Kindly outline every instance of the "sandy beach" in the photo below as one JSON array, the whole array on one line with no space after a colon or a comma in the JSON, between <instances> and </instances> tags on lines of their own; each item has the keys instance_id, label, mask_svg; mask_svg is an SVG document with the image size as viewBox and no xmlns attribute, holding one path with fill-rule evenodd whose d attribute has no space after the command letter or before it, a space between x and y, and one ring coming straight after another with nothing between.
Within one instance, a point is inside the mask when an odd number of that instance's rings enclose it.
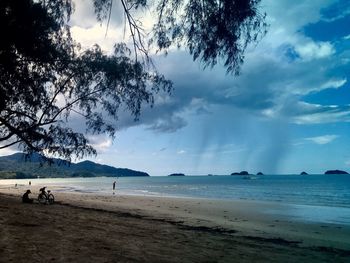
<instances>
[{"instance_id":1,"label":"sandy beach","mask_svg":"<svg viewBox=\"0 0 350 263\"><path fill-rule=\"evenodd\" d=\"M20 197L29 186L1 187L0 194L0 262L43 262L48 260L58 262L350 262L350 225L317 223L299 220L272 211L286 209L283 204L267 202L237 201L224 201L220 200L139 196L114 195L102 196L91 194L54 192L57 201L54 205L22 204ZM37 196L38 188L31 185L33 199Z\"/></svg>"}]
</instances>

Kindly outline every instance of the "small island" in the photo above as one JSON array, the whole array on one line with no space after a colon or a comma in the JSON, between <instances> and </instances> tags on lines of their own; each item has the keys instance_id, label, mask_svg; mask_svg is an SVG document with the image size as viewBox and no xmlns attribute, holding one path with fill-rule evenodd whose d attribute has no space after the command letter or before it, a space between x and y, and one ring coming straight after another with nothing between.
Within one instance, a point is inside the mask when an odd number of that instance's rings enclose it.
<instances>
[{"instance_id":1,"label":"small island","mask_svg":"<svg viewBox=\"0 0 350 263\"><path fill-rule=\"evenodd\" d=\"M248 175L250 174L246 171L242 171L238 173L238 172L231 173L232 177L234 175Z\"/></svg>"},{"instance_id":2,"label":"small island","mask_svg":"<svg viewBox=\"0 0 350 263\"><path fill-rule=\"evenodd\" d=\"M167 175L169 176L185 176L185 174L181 173L173 173L171 174Z\"/></svg>"},{"instance_id":3,"label":"small island","mask_svg":"<svg viewBox=\"0 0 350 263\"><path fill-rule=\"evenodd\" d=\"M261 172L258 172L257 175L265 175Z\"/></svg>"},{"instance_id":4,"label":"small island","mask_svg":"<svg viewBox=\"0 0 350 263\"><path fill-rule=\"evenodd\" d=\"M326 174L348 174L348 172L340 170L329 170L324 173Z\"/></svg>"},{"instance_id":5,"label":"small island","mask_svg":"<svg viewBox=\"0 0 350 263\"><path fill-rule=\"evenodd\" d=\"M299 174L301 175L308 175L308 173L304 171Z\"/></svg>"}]
</instances>

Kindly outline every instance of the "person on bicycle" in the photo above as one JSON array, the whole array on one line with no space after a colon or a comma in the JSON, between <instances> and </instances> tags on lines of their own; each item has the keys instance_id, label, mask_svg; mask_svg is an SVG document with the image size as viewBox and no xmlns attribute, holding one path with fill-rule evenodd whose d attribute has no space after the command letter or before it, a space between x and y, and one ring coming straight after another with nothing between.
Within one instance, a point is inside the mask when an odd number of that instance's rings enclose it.
<instances>
[{"instance_id":1,"label":"person on bicycle","mask_svg":"<svg viewBox=\"0 0 350 263\"><path fill-rule=\"evenodd\" d=\"M38 199L39 203L44 204L44 203L47 204L53 204L54 202L54 197L50 190L46 191L46 187L44 187L39 189L40 193L39 192Z\"/></svg>"},{"instance_id":2,"label":"person on bicycle","mask_svg":"<svg viewBox=\"0 0 350 263\"><path fill-rule=\"evenodd\" d=\"M42 187L44 188L40 188L39 190L41 193L42 194L45 196L47 196L47 192L45 191L46 187Z\"/></svg>"}]
</instances>

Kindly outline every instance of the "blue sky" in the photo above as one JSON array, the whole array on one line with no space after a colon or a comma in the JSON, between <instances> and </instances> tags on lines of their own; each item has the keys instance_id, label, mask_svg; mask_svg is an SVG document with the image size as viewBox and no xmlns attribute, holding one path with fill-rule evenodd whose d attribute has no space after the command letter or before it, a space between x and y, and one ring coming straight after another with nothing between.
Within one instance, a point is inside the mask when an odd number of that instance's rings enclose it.
<instances>
[{"instance_id":1,"label":"blue sky","mask_svg":"<svg viewBox=\"0 0 350 263\"><path fill-rule=\"evenodd\" d=\"M350 1L325 0L289 1L261 0L261 12L266 12L269 25L268 33L260 42L247 50L242 72L238 77L227 75L225 69L220 65L212 69L203 70L200 64L193 62L185 50L172 50L167 57L161 56L155 58L158 69L174 82L174 91L172 95L160 94L156 96L156 103L153 109L145 106L139 122L134 122L126 112L120 112L119 131L114 141L104 136L89 137L99 152L97 157L90 160L119 167L126 167L147 172L153 175L165 175L175 172L182 172L186 174L227 174L238 171L246 170L252 173L299 173L303 171L310 173L321 173L329 169L340 169L350 171L350 94L349 90L350 56ZM108 33L108 38L104 36L106 28L96 22L87 1L76 0L76 14L72 18L72 32L76 39L86 46L97 43L107 50L121 37L119 16L115 15Z\"/></svg>"},{"instance_id":2,"label":"blue sky","mask_svg":"<svg viewBox=\"0 0 350 263\"><path fill-rule=\"evenodd\" d=\"M247 170L253 173L260 171L267 173L299 173L304 170L310 173L322 173L328 169L339 169L350 170L349 131L350 100L349 85L350 8L349 1L262 1L261 7L267 14L267 19L270 25L268 33L257 45L249 47L240 77L227 76L224 69L219 66L211 70L203 70L199 64L191 61L186 52L174 51L167 58L162 57L157 59L158 68L174 81L175 91L172 97L160 98L159 103L153 110L146 109L139 123L121 123L122 129L111 147L100 153L97 159L104 163L144 170L153 175L163 175L173 172L183 172L187 174L226 174L236 171Z\"/></svg>"}]
</instances>

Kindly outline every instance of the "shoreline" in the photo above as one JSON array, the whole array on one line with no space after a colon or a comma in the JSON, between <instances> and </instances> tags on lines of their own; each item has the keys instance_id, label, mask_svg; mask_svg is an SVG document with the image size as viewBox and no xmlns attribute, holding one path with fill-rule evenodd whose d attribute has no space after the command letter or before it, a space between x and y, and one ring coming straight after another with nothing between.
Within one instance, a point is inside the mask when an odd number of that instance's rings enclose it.
<instances>
[{"instance_id":1,"label":"shoreline","mask_svg":"<svg viewBox=\"0 0 350 263\"><path fill-rule=\"evenodd\" d=\"M134 198L147 198L178 200L193 200L194 203L197 200L205 202L226 203L251 204L274 208L263 212L266 214L278 214L281 216L286 216L295 221L310 223L350 225L350 207L346 206L336 206L292 203L288 202L264 200L259 200L244 198L235 199L186 196L161 194L135 193L134 192L128 193L127 191L118 189L114 191L111 190L99 192L95 190L91 191L85 190L79 190L74 187L52 185L47 188L54 191L56 195L81 195L95 197L92 199L115 197L113 195ZM27 188L38 192L38 189L44 185L40 184L29 185L25 184L18 184L16 188L11 184L2 184L0 187L0 192L22 194Z\"/></svg>"},{"instance_id":2,"label":"shoreline","mask_svg":"<svg viewBox=\"0 0 350 263\"><path fill-rule=\"evenodd\" d=\"M117 182L117 192L125 195L148 196L170 196L175 198L179 197L192 198L217 198L220 200L254 200L279 203L325 207L337 207L350 208L348 197L343 185L349 186L350 181L346 177L342 176L338 177L323 175L316 178L318 183L314 186L315 180L305 180L300 175L284 178L285 175L270 176L266 175L259 180L244 180L240 177L230 176L217 176L218 181L214 177L202 176L191 176L179 178L173 177L153 177L141 178L124 177L120 177L120 189ZM112 188L112 179L109 177L94 177L90 178L56 178L34 179L30 182L35 185L45 185L49 187L59 187L62 192L70 192L95 193L98 195L110 195ZM17 184L23 186L28 185L29 179L10 179L8 180L0 180L0 186ZM289 184L281 183L281 178L291 181L293 188L285 187ZM266 180L273 184L271 192ZM332 186L335 178L337 182L340 180L340 184ZM225 189L221 184L228 185ZM162 186L166 180L166 187ZM205 180L203 186L201 180ZM298 190L299 184L302 189ZM321 193L324 191L325 196Z\"/></svg>"}]
</instances>

